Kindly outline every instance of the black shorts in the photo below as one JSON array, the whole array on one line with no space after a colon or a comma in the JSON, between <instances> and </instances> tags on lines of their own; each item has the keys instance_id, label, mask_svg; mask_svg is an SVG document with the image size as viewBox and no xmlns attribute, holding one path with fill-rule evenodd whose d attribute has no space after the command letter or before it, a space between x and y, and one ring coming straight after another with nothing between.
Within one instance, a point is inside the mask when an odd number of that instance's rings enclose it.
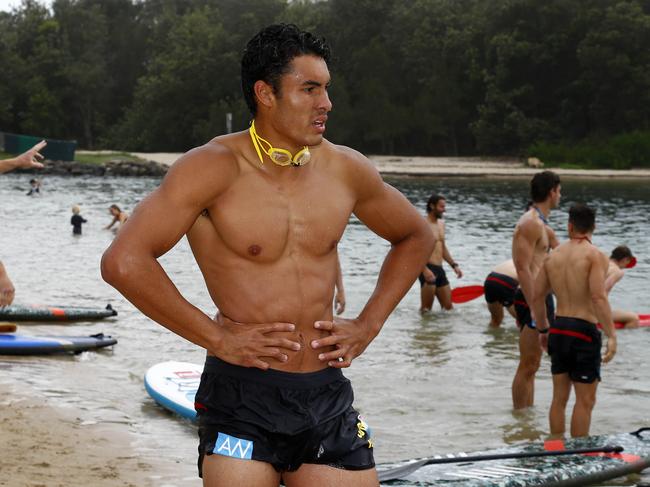
<instances>
[{"instance_id":1,"label":"black shorts","mask_svg":"<svg viewBox=\"0 0 650 487\"><path fill-rule=\"evenodd\" d=\"M530 310L523 293L520 287L515 291L514 300L515 311L517 318L517 323L521 331L524 325L532 329L535 329ZM555 314L554 302L552 294L548 294L546 298L546 303L547 317L550 325L553 325Z\"/></svg>"},{"instance_id":2,"label":"black shorts","mask_svg":"<svg viewBox=\"0 0 650 487\"><path fill-rule=\"evenodd\" d=\"M419 283L422 288L425 284L429 285L433 285L437 287L443 287L449 285L449 282L446 276L446 272L444 270L442 266L427 263L425 266L433 272L435 280L433 284L426 282L423 272L418 277Z\"/></svg>"},{"instance_id":3,"label":"black shorts","mask_svg":"<svg viewBox=\"0 0 650 487\"><path fill-rule=\"evenodd\" d=\"M326 465L349 470L362 470L374 468L373 445L367 426L352 406L353 392L349 380L344 377L340 369L329 368L309 373L291 373L271 369L265 370L235 366L210 355L207 359L195 400L199 430L199 476L202 476L203 456L215 454L269 463L278 471L295 471L304 463Z\"/></svg>"},{"instance_id":4,"label":"black shorts","mask_svg":"<svg viewBox=\"0 0 650 487\"><path fill-rule=\"evenodd\" d=\"M498 302L507 308L512 305L514 301L515 292L518 286L518 281L509 276L495 272L491 272L487 277L484 283L484 295L487 303L491 303Z\"/></svg>"},{"instance_id":5,"label":"black shorts","mask_svg":"<svg viewBox=\"0 0 650 487\"><path fill-rule=\"evenodd\" d=\"M558 316L549 331L548 350L551 360L551 374L560 374L567 373L573 382L592 383L596 380L600 380L601 351L602 341L601 333L595 324L581 319Z\"/></svg>"}]
</instances>

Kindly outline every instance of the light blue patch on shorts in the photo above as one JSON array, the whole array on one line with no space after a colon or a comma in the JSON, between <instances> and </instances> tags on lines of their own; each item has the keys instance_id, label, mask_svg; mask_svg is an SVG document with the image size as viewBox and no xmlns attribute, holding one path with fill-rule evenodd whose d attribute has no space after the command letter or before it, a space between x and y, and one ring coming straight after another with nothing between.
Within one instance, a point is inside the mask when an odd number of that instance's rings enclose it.
<instances>
[{"instance_id":1,"label":"light blue patch on shorts","mask_svg":"<svg viewBox=\"0 0 650 487\"><path fill-rule=\"evenodd\" d=\"M252 457L253 449L253 441L238 438L219 432L213 451L213 454L217 454L234 458L251 460Z\"/></svg>"}]
</instances>

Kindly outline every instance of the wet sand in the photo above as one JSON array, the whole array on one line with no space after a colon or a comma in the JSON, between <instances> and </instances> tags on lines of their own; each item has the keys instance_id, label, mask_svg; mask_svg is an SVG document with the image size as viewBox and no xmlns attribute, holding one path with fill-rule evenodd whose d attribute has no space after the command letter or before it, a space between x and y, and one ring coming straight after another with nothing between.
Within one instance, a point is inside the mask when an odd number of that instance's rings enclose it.
<instances>
[{"instance_id":1,"label":"wet sand","mask_svg":"<svg viewBox=\"0 0 650 487\"><path fill-rule=\"evenodd\" d=\"M0 486L15 487L139 487L153 485L152 478L156 473L153 465L137 458L130 446L130 439L126 425L87 423L72 410L54 406L45 398L31 395L28 390L7 384L0 384Z\"/></svg>"}]
</instances>

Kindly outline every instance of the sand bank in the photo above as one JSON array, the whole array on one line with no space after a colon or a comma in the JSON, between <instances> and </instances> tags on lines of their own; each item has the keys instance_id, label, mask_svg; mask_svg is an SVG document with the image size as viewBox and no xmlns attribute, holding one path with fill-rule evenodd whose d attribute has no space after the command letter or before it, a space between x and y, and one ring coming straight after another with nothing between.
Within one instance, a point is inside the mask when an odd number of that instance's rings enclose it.
<instances>
[{"instance_id":1,"label":"sand bank","mask_svg":"<svg viewBox=\"0 0 650 487\"><path fill-rule=\"evenodd\" d=\"M54 406L45 398L31 395L28 390L0 382L0 486L15 487L140 487L153 485L151 476L156 472L152 464L137 458L130 446L130 439L126 425L94 423L88 424L72 410Z\"/></svg>"},{"instance_id":2,"label":"sand bank","mask_svg":"<svg viewBox=\"0 0 650 487\"><path fill-rule=\"evenodd\" d=\"M416 157L394 156L377 156L369 155L370 160L374 162L380 172L385 175L400 176L459 177L529 177L541 170L527 167L520 160L515 158L452 157ZM650 178L650 169L616 170L566 169L547 167L565 177L588 178ZM133 153L133 155L149 160L164 164L170 165L183 154L181 153Z\"/></svg>"}]
</instances>

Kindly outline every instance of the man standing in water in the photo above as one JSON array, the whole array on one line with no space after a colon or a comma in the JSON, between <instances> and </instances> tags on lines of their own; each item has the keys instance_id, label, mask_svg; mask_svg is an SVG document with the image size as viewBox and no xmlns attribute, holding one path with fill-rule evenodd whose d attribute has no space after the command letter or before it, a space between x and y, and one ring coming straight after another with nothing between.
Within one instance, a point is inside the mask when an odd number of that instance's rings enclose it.
<instances>
[{"instance_id":1,"label":"man standing in water","mask_svg":"<svg viewBox=\"0 0 650 487\"><path fill-rule=\"evenodd\" d=\"M532 301L534 294L534 282L543 260L550 249L551 231L548 225L548 217L551 210L559 205L561 189L559 176L551 171L542 171L533 177L530 184L532 204L530 208L519 220L514 231L512 245L512 255L516 270L520 288L515 295L514 301L518 324L520 328L519 347L520 356L517 370L512 385L513 409L520 409L532 406L534 402L534 385L535 375L540 365L542 351L540 347L535 324L538 318L531 314L527 303ZM553 297L549 294L546 300L549 319L553 320Z\"/></svg>"},{"instance_id":2,"label":"man standing in water","mask_svg":"<svg viewBox=\"0 0 650 487\"><path fill-rule=\"evenodd\" d=\"M608 295L615 285L624 277L625 273L624 269L633 268L636 264L636 260L631 251L627 246L618 246L612 252L610 256L605 285L606 291ZM632 329L639 327L639 314L630 311L616 310L612 310L612 315L613 321L622 323L624 328Z\"/></svg>"},{"instance_id":3,"label":"man standing in water","mask_svg":"<svg viewBox=\"0 0 650 487\"><path fill-rule=\"evenodd\" d=\"M428 222L435 241L435 246L426 264L418 278L421 286L421 303L420 312L425 313L432 309L435 297L437 297L443 309L448 310L452 309L451 291L447 277L442 265L443 258L452 268L459 279L463 275L459 265L452 258L447 248L445 240L445 224L442 218L446 209L446 200L442 195L432 194L427 203L426 209Z\"/></svg>"},{"instance_id":4,"label":"man standing in water","mask_svg":"<svg viewBox=\"0 0 650 487\"><path fill-rule=\"evenodd\" d=\"M353 390L341 371L365 350L413 282L433 249L433 238L424 220L400 192L384 183L371 162L353 149L332 144L323 137L331 103L328 95L330 50L323 40L288 24L265 27L247 44L242 61L242 89L254 119L248 131L221 136L179 158L158 188L139 204L104 255L101 274L151 319L209 351L196 399L199 427L199 468L206 486L278 486L281 480L287 486L378 486L372 450L366 427L352 406ZM374 232L391 243L372 295L357 318L333 320L332 304L337 272L337 246L352 212ZM214 321L185 300L156 260L186 235L219 314Z\"/></svg>"},{"instance_id":5,"label":"man standing in water","mask_svg":"<svg viewBox=\"0 0 650 487\"><path fill-rule=\"evenodd\" d=\"M570 240L557 247L543 262L535 282L534 298L532 302L534 315L539 317L537 328L541 345L551 356L553 380L553 397L549 415L551 435L562 435L565 431L565 410L573 386L576 398L571 421L571 436L588 436L592 411L595 404L597 387L600 378L601 350L601 334L596 324L600 322L608 339L606 353L602 361L608 363L616 353L617 342L605 285L605 278L608 266L608 258L590 242L595 225L595 211L585 205L575 204L569 211L568 231ZM557 301L557 317L550 325L545 313L544 297L550 292L556 293Z\"/></svg>"}]
</instances>

